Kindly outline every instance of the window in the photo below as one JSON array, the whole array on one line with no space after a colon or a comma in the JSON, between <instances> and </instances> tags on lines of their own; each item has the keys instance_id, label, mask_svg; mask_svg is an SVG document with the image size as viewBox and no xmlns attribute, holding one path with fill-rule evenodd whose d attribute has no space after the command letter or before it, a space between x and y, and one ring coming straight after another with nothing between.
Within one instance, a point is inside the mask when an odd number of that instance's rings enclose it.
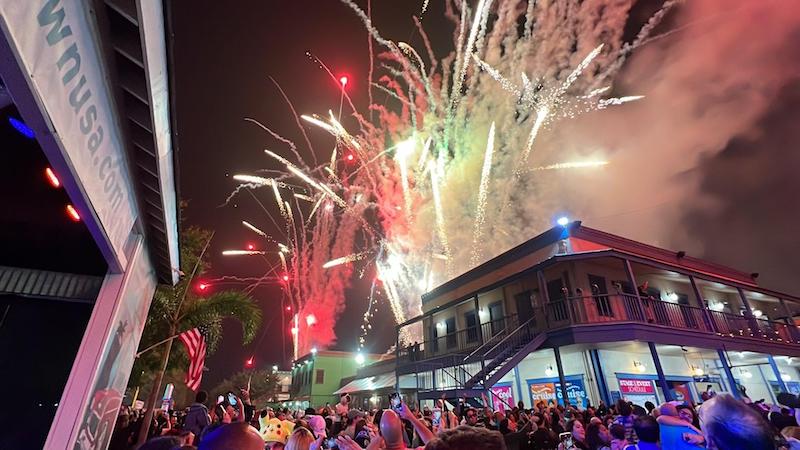
<instances>
[{"instance_id":1,"label":"window","mask_svg":"<svg viewBox=\"0 0 800 450\"><path fill-rule=\"evenodd\" d=\"M455 322L455 316L450 318L446 319L445 323L447 336L446 341L447 348L454 348L457 344L457 336L455 332L456 325Z\"/></svg>"},{"instance_id":2,"label":"window","mask_svg":"<svg viewBox=\"0 0 800 450\"><path fill-rule=\"evenodd\" d=\"M492 336L497 334L502 331L505 327L503 313L503 306L502 302L494 302L489 307L489 313L491 324L490 324Z\"/></svg>"},{"instance_id":3,"label":"window","mask_svg":"<svg viewBox=\"0 0 800 450\"><path fill-rule=\"evenodd\" d=\"M317 369L316 371L316 375L315 384L323 384L324 382L324 369Z\"/></svg>"},{"instance_id":4,"label":"window","mask_svg":"<svg viewBox=\"0 0 800 450\"><path fill-rule=\"evenodd\" d=\"M467 343L473 343L479 341L477 318L476 312L473 310L465 313L466 335L466 339Z\"/></svg>"}]
</instances>

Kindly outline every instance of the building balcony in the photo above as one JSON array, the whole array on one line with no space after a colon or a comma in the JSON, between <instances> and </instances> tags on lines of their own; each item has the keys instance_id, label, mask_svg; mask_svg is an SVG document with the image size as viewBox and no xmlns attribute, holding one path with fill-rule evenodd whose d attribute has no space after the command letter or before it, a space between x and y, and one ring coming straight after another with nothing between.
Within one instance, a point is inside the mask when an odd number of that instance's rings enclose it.
<instances>
[{"instance_id":1,"label":"building balcony","mask_svg":"<svg viewBox=\"0 0 800 450\"><path fill-rule=\"evenodd\" d=\"M655 333L662 329L665 333L677 330L703 334L706 338L727 339L752 343L764 342L774 345L800 345L800 332L795 325L763 318L750 317L683 304L648 298L641 298L631 294L605 294L571 297L546 303L543 307L534 307L532 316L521 318L515 314L438 336L433 339L400 348L398 352L398 369L403 373L465 364L475 359L470 357L480 348L487 351L494 346L502 347L505 338L524 324L532 330L531 337L543 333L551 333L585 326L638 324L643 325Z\"/></svg>"}]
</instances>

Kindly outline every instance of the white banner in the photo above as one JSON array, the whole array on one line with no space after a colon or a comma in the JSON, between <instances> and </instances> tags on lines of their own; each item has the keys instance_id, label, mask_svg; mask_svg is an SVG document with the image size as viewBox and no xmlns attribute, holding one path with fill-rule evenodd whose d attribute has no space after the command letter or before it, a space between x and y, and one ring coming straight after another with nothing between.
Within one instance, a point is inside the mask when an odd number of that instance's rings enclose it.
<instances>
[{"instance_id":1,"label":"white banner","mask_svg":"<svg viewBox=\"0 0 800 450\"><path fill-rule=\"evenodd\" d=\"M136 236L129 258L127 273L107 275L93 311L64 392L46 444L47 449L98 450L107 448L125 392L156 285L156 277L141 236Z\"/></svg>"},{"instance_id":2,"label":"white banner","mask_svg":"<svg viewBox=\"0 0 800 450\"><path fill-rule=\"evenodd\" d=\"M113 106L97 36L96 23L90 8L91 2L78 0L26 0L18 1L2 0L0 4L0 12L10 41L15 48L36 98L53 134L91 204L121 267L126 265L124 249L136 217L136 208L116 111ZM88 211L78 211L85 218L93 215Z\"/></svg>"}]
</instances>

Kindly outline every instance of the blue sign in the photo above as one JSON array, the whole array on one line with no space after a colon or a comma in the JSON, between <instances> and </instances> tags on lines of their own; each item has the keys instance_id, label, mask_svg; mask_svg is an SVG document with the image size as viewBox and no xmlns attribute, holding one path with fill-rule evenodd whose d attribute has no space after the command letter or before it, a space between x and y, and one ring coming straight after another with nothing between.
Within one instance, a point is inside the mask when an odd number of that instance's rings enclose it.
<instances>
[{"instance_id":1,"label":"blue sign","mask_svg":"<svg viewBox=\"0 0 800 450\"><path fill-rule=\"evenodd\" d=\"M542 378L538 379L527 379L528 390L531 400L531 404L534 405L540 401L548 402L556 399L559 405L564 405L563 395L560 382L558 378ZM582 375L573 375L565 377L567 395L570 403L572 405L584 408L588 406L589 402Z\"/></svg>"}]
</instances>

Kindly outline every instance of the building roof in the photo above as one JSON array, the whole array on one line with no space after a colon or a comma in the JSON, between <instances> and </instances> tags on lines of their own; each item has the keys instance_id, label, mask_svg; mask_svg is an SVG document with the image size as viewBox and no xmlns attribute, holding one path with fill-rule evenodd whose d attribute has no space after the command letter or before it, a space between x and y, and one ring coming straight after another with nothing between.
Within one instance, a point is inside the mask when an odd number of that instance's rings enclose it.
<instances>
[{"instance_id":1,"label":"building roof","mask_svg":"<svg viewBox=\"0 0 800 450\"><path fill-rule=\"evenodd\" d=\"M458 276L422 295L422 302L426 303L488 274L525 258L528 268L557 256L599 252L614 252L654 261L668 266L749 287L758 287L753 275L722 265L686 255L685 252L664 249L628 239L584 226L579 220L562 227L558 226L550 229ZM759 289L767 292L776 292Z\"/></svg>"},{"instance_id":2,"label":"building roof","mask_svg":"<svg viewBox=\"0 0 800 450\"><path fill-rule=\"evenodd\" d=\"M394 386L396 381L396 377L393 371L392 372L363 378L358 378L351 381L333 393L335 395L357 392L374 391L380 389L389 388Z\"/></svg>"}]
</instances>

